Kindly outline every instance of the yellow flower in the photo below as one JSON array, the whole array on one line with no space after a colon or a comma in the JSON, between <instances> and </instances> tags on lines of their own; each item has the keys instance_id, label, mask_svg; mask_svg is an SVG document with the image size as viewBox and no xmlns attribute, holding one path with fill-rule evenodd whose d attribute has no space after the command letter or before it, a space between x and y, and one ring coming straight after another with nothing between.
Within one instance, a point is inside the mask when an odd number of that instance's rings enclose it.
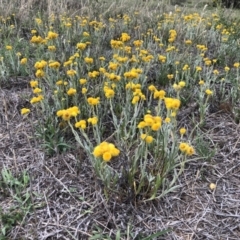
<instances>
[{"instance_id":1,"label":"yellow flower","mask_svg":"<svg viewBox=\"0 0 240 240\"><path fill-rule=\"evenodd\" d=\"M103 160L107 162L111 160L112 156L110 152L106 151L107 152L103 153Z\"/></svg>"},{"instance_id":2,"label":"yellow flower","mask_svg":"<svg viewBox=\"0 0 240 240\"><path fill-rule=\"evenodd\" d=\"M239 68L240 64L239 62L236 62L236 64L235 62L233 66L236 68Z\"/></svg>"},{"instance_id":3,"label":"yellow flower","mask_svg":"<svg viewBox=\"0 0 240 240\"><path fill-rule=\"evenodd\" d=\"M183 142L181 142L179 146L179 148L181 152L185 153L188 146L188 144Z\"/></svg>"},{"instance_id":4,"label":"yellow flower","mask_svg":"<svg viewBox=\"0 0 240 240\"><path fill-rule=\"evenodd\" d=\"M166 117L164 121L166 123L170 123L171 122L171 118L167 117Z\"/></svg>"},{"instance_id":5,"label":"yellow flower","mask_svg":"<svg viewBox=\"0 0 240 240\"><path fill-rule=\"evenodd\" d=\"M101 61L105 61L106 60L105 57L101 56L102 57L99 57L100 62Z\"/></svg>"},{"instance_id":6,"label":"yellow flower","mask_svg":"<svg viewBox=\"0 0 240 240\"><path fill-rule=\"evenodd\" d=\"M202 71L202 67L198 66L196 66L196 70L197 72Z\"/></svg>"},{"instance_id":7,"label":"yellow flower","mask_svg":"<svg viewBox=\"0 0 240 240\"><path fill-rule=\"evenodd\" d=\"M185 154L189 156L193 155L195 152L194 148L187 143L182 142L179 144L179 148L182 153Z\"/></svg>"},{"instance_id":8,"label":"yellow flower","mask_svg":"<svg viewBox=\"0 0 240 240\"><path fill-rule=\"evenodd\" d=\"M37 94L42 92L42 90L40 88L36 87L33 91L34 94Z\"/></svg>"},{"instance_id":9,"label":"yellow flower","mask_svg":"<svg viewBox=\"0 0 240 240\"><path fill-rule=\"evenodd\" d=\"M166 61L166 56L160 55L158 57L159 61L161 61L163 63L167 62Z\"/></svg>"},{"instance_id":10,"label":"yellow flower","mask_svg":"<svg viewBox=\"0 0 240 240\"><path fill-rule=\"evenodd\" d=\"M48 46L48 50L53 52L56 51L56 48L53 44L52 46Z\"/></svg>"},{"instance_id":11,"label":"yellow flower","mask_svg":"<svg viewBox=\"0 0 240 240\"><path fill-rule=\"evenodd\" d=\"M208 89L204 92L208 95L213 95L213 91L212 91L209 89Z\"/></svg>"},{"instance_id":12,"label":"yellow flower","mask_svg":"<svg viewBox=\"0 0 240 240\"><path fill-rule=\"evenodd\" d=\"M77 47L76 45L77 49L84 50L87 46L87 44L85 43L77 43Z\"/></svg>"},{"instance_id":13,"label":"yellow flower","mask_svg":"<svg viewBox=\"0 0 240 240\"><path fill-rule=\"evenodd\" d=\"M65 121L69 121L71 117L76 117L80 112L80 111L77 106L74 106L67 109L63 109L56 112L58 113L56 113L58 117L63 117L61 118Z\"/></svg>"},{"instance_id":14,"label":"yellow flower","mask_svg":"<svg viewBox=\"0 0 240 240\"><path fill-rule=\"evenodd\" d=\"M30 111L30 109L26 108L22 108L21 111L21 115L25 115L29 113Z\"/></svg>"},{"instance_id":15,"label":"yellow flower","mask_svg":"<svg viewBox=\"0 0 240 240\"><path fill-rule=\"evenodd\" d=\"M160 100L164 99L164 98L166 94L167 93L163 90L157 91L158 90L154 91L154 99L158 98L159 100L162 99Z\"/></svg>"},{"instance_id":16,"label":"yellow flower","mask_svg":"<svg viewBox=\"0 0 240 240\"><path fill-rule=\"evenodd\" d=\"M154 85L150 85L148 88L149 91L153 92L157 91L156 87Z\"/></svg>"},{"instance_id":17,"label":"yellow flower","mask_svg":"<svg viewBox=\"0 0 240 240\"><path fill-rule=\"evenodd\" d=\"M59 62L55 61L50 63L49 62L49 67L54 68L56 69L60 67L61 64Z\"/></svg>"},{"instance_id":18,"label":"yellow flower","mask_svg":"<svg viewBox=\"0 0 240 240\"><path fill-rule=\"evenodd\" d=\"M34 104L39 102L43 100L44 99L43 95L40 95L36 97L33 97L30 101L31 104Z\"/></svg>"},{"instance_id":19,"label":"yellow flower","mask_svg":"<svg viewBox=\"0 0 240 240\"><path fill-rule=\"evenodd\" d=\"M145 142L149 144L153 142L154 138L152 136L145 134L141 134L141 139L145 141Z\"/></svg>"},{"instance_id":20,"label":"yellow flower","mask_svg":"<svg viewBox=\"0 0 240 240\"><path fill-rule=\"evenodd\" d=\"M49 30L47 37L49 39L54 39L58 37L58 34L54 32L50 31Z\"/></svg>"},{"instance_id":21,"label":"yellow flower","mask_svg":"<svg viewBox=\"0 0 240 240\"><path fill-rule=\"evenodd\" d=\"M86 127L86 120L81 120L77 122L76 121L75 126L77 128L86 129L87 125Z\"/></svg>"},{"instance_id":22,"label":"yellow flower","mask_svg":"<svg viewBox=\"0 0 240 240\"><path fill-rule=\"evenodd\" d=\"M165 105L167 109L176 110L178 110L180 106L181 103L179 99L171 98L164 98Z\"/></svg>"},{"instance_id":23,"label":"yellow flower","mask_svg":"<svg viewBox=\"0 0 240 240\"><path fill-rule=\"evenodd\" d=\"M138 125L137 127L141 129L146 127L147 125L145 121L141 121Z\"/></svg>"},{"instance_id":24,"label":"yellow flower","mask_svg":"<svg viewBox=\"0 0 240 240\"><path fill-rule=\"evenodd\" d=\"M93 62L93 58L85 57L84 59L85 63L90 64L94 63Z\"/></svg>"},{"instance_id":25,"label":"yellow flower","mask_svg":"<svg viewBox=\"0 0 240 240\"><path fill-rule=\"evenodd\" d=\"M22 58L20 61L21 64L24 65L27 63L27 58Z\"/></svg>"},{"instance_id":26,"label":"yellow flower","mask_svg":"<svg viewBox=\"0 0 240 240\"><path fill-rule=\"evenodd\" d=\"M180 81L178 84L180 87L181 88L185 87L186 85L187 84L183 81Z\"/></svg>"},{"instance_id":27,"label":"yellow flower","mask_svg":"<svg viewBox=\"0 0 240 240\"><path fill-rule=\"evenodd\" d=\"M185 44L190 45L192 44L192 41L190 40L185 40Z\"/></svg>"},{"instance_id":28,"label":"yellow flower","mask_svg":"<svg viewBox=\"0 0 240 240\"><path fill-rule=\"evenodd\" d=\"M113 89L109 88L105 89L107 90L104 90L106 98L113 98L115 94L115 91Z\"/></svg>"},{"instance_id":29,"label":"yellow flower","mask_svg":"<svg viewBox=\"0 0 240 240\"><path fill-rule=\"evenodd\" d=\"M94 157L102 157L104 161L108 162L109 161L110 161L112 157L115 157L119 155L120 153L120 152L114 145L114 144L106 142L102 142L102 143L95 147L93 153Z\"/></svg>"},{"instance_id":30,"label":"yellow flower","mask_svg":"<svg viewBox=\"0 0 240 240\"><path fill-rule=\"evenodd\" d=\"M77 89L71 88L67 91L67 95L71 96L76 94L77 91L75 90Z\"/></svg>"},{"instance_id":31,"label":"yellow flower","mask_svg":"<svg viewBox=\"0 0 240 240\"><path fill-rule=\"evenodd\" d=\"M31 80L30 83L31 88L34 88L38 86L38 81L36 80Z\"/></svg>"},{"instance_id":32,"label":"yellow flower","mask_svg":"<svg viewBox=\"0 0 240 240\"><path fill-rule=\"evenodd\" d=\"M137 40L133 41L134 46L136 47L140 47L143 43L143 41L141 40Z\"/></svg>"},{"instance_id":33,"label":"yellow flower","mask_svg":"<svg viewBox=\"0 0 240 240\"><path fill-rule=\"evenodd\" d=\"M199 85L204 85L204 81L202 80L200 80L199 83Z\"/></svg>"},{"instance_id":34,"label":"yellow flower","mask_svg":"<svg viewBox=\"0 0 240 240\"><path fill-rule=\"evenodd\" d=\"M195 152L194 148L192 146L188 146L186 150L186 155L190 156L194 154Z\"/></svg>"},{"instance_id":35,"label":"yellow flower","mask_svg":"<svg viewBox=\"0 0 240 240\"><path fill-rule=\"evenodd\" d=\"M111 40L110 43L112 48L118 49L119 48L123 46L123 42L121 41L115 40Z\"/></svg>"},{"instance_id":36,"label":"yellow flower","mask_svg":"<svg viewBox=\"0 0 240 240\"><path fill-rule=\"evenodd\" d=\"M88 81L85 79L79 79L79 83L82 85L83 85Z\"/></svg>"},{"instance_id":37,"label":"yellow flower","mask_svg":"<svg viewBox=\"0 0 240 240\"><path fill-rule=\"evenodd\" d=\"M109 63L108 69L115 71L118 67L120 65L118 63L110 62Z\"/></svg>"},{"instance_id":38,"label":"yellow flower","mask_svg":"<svg viewBox=\"0 0 240 240\"><path fill-rule=\"evenodd\" d=\"M39 44L43 42L44 41L42 37L40 36L34 36L36 35L32 36L32 37L30 41L32 43Z\"/></svg>"},{"instance_id":39,"label":"yellow flower","mask_svg":"<svg viewBox=\"0 0 240 240\"><path fill-rule=\"evenodd\" d=\"M88 99L87 97L88 104L92 106L97 105L100 103L100 99L98 96L97 98L89 97Z\"/></svg>"},{"instance_id":40,"label":"yellow flower","mask_svg":"<svg viewBox=\"0 0 240 240\"><path fill-rule=\"evenodd\" d=\"M85 37L89 37L91 35L89 33L85 31L84 33L83 31L83 36Z\"/></svg>"},{"instance_id":41,"label":"yellow flower","mask_svg":"<svg viewBox=\"0 0 240 240\"><path fill-rule=\"evenodd\" d=\"M134 96L132 100L132 104L134 105L139 102L140 98L139 96Z\"/></svg>"},{"instance_id":42,"label":"yellow flower","mask_svg":"<svg viewBox=\"0 0 240 240\"><path fill-rule=\"evenodd\" d=\"M6 50L12 50L12 46L8 45L6 46Z\"/></svg>"},{"instance_id":43,"label":"yellow flower","mask_svg":"<svg viewBox=\"0 0 240 240\"><path fill-rule=\"evenodd\" d=\"M227 66L226 65L224 69L226 72L230 71L230 68Z\"/></svg>"},{"instance_id":44,"label":"yellow flower","mask_svg":"<svg viewBox=\"0 0 240 240\"><path fill-rule=\"evenodd\" d=\"M209 186L210 189L212 190L216 189L216 184L212 183L210 183Z\"/></svg>"},{"instance_id":45,"label":"yellow flower","mask_svg":"<svg viewBox=\"0 0 240 240\"><path fill-rule=\"evenodd\" d=\"M98 121L98 117L95 116L95 117L90 118L87 120L89 124L90 122L92 125L96 125Z\"/></svg>"},{"instance_id":46,"label":"yellow flower","mask_svg":"<svg viewBox=\"0 0 240 240\"><path fill-rule=\"evenodd\" d=\"M185 71L187 71L189 68L188 64L185 64L182 70Z\"/></svg>"},{"instance_id":47,"label":"yellow flower","mask_svg":"<svg viewBox=\"0 0 240 240\"><path fill-rule=\"evenodd\" d=\"M77 72L75 70L71 69L67 71L67 75L69 76L73 76L77 74Z\"/></svg>"},{"instance_id":48,"label":"yellow flower","mask_svg":"<svg viewBox=\"0 0 240 240\"><path fill-rule=\"evenodd\" d=\"M86 94L87 92L87 88L82 88L82 94Z\"/></svg>"},{"instance_id":49,"label":"yellow flower","mask_svg":"<svg viewBox=\"0 0 240 240\"><path fill-rule=\"evenodd\" d=\"M35 74L36 77L39 78L46 76L45 75L44 71L42 69L38 69Z\"/></svg>"},{"instance_id":50,"label":"yellow flower","mask_svg":"<svg viewBox=\"0 0 240 240\"><path fill-rule=\"evenodd\" d=\"M100 73L98 71L94 71L92 72L88 72L88 76L91 78L95 78L99 76Z\"/></svg>"},{"instance_id":51,"label":"yellow flower","mask_svg":"<svg viewBox=\"0 0 240 240\"><path fill-rule=\"evenodd\" d=\"M168 74L167 77L170 81L171 80L174 78L174 75L172 74Z\"/></svg>"},{"instance_id":52,"label":"yellow flower","mask_svg":"<svg viewBox=\"0 0 240 240\"><path fill-rule=\"evenodd\" d=\"M36 69L42 69L47 66L47 62L45 60L41 60L41 61L36 62L34 66Z\"/></svg>"},{"instance_id":53,"label":"yellow flower","mask_svg":"<svg viewBox=\"0 0 240 240\"><path fill-rule=\"evenodd\" d=\"M122 42L126 42L130 40L130 36L126 33L122 33L120 39Z\"/></svg>"},{"instance_id":54,"label":"yellow flower","mask_svg":"<svg viewBox=\"0 0 240 240\"><path fill-rule=\"evenodd\" d=\"M184 128L180 128L179 132L180 132L181 135L184 135L186 133L186 129Z\"/></svg>"}]
</instances>

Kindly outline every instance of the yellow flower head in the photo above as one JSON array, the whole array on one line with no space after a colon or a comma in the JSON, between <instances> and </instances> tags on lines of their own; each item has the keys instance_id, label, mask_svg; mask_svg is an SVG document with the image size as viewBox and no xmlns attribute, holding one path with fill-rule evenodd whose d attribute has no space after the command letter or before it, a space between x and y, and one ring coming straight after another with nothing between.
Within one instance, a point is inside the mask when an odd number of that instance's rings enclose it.
<instances>
[{"instance_id":1,"label":"yellow flower head","mask_svg":"<svg viewBox=\"0 0 240 240\"><path fill-rule=\"evenodd\" d=\"M152 136L145 134L141 134L141 139L147 143L149 144L153 142L154 138Z\"/></svg>"},{"instance_id":2,"label":"yellow flower head","mask_svg":"<svg viewBox=\"0 0 240 240\"><path fill-rule=\"evenodd\" d=\"M73 76L77 74L76 70L71 69L67 71L67 75L69 76Z\"/></svg>"},{"instance_id":3,"label":"yellow flower head","mask_svg":"<svg viewBox=\"0 0 240 240\"><path fill-rule=\"evenodd\" d=\"M213 91L212 91L209 89L208 88L205 92L208 96L213 95Z\"/></svg>"},{"instance_id":4,"label":"yellow flower head","mask_svg":"<svg viewBox=\"0 0 240 240\"><path fill-rule=\"evenodd\" d=\"M12 46L8 45L4 48L6 48L6 50L12 50Z\"/></svg>"},{"instance_id":5,"label":"yellow flower head","mask_svg":"<svg viewBox=\"0 0 240 240\"><path fill-rule=\"evenodd\" d=\"M88 81L85 79L79 79L79 83L82 85L83 85Z\"/></svg>"},{"instance_id":6,"label":"yellow flower head","mask_svg":"<svg viewBox=\"0 0 240 240\"><path fill-rule=\"evenodd\" d=\"M160 100L164 99L166 94L167 93L163 90L159 90L161 91L156 90L155 92L154 90L154 99L158 98Z\"/></svg>"},{"instance_id":7,"label":"yellow flower head","mask_svg":"<svg viewBox=\"0 0 240 240\"><path fill-rule=\"evenodd\" d=\"M38 81L36 80L31 80L30 83L31 88L34 88L38 86Z\"/></svg>"},{"instance_id":8,"label":"yellow flower head","mask_svg":"<svg viewBox=\"0 0 240 240\"><path fill-rule=\"evenodd\" d=\"M130 40L130 36L126 33L122 33L120 39L122 42L126 42Z\"/></svg>"},{"instance_id":9,"label":"yellow flower head","mask_svg":"<svg viewBox=\"0 0 240 240\"><path fill-rule=\"evenodd\" d=\"M92 106L98 105L100 103L100 99L98 96L97 98L89 97L88 99L87 97L88 104Z\"/></svg>"},{"instance_id":10,"label":"yellow flower head","mask_svg":"<svg viewBox=\"0 0 240 240\"><path fill-rule=\"evenodd\" d=\"M179 131L181 135L184 135L186 132L186 128L180 128L180 130Z\"/></svg>"},{"instance_id":11,"label":"yellow flower head","mask_svg":"<svg viewBox=\"0 0 240 240\"><path fill-rule=\"evenodd\" d=\"M77 128L86 129L87 125L86 124L86 120L81 120L77 122L76 121L75 126Z\"/></svg>"},{"instance_id":12,"label":"yellow flower head","mask_svg":"<svg viewBox=\"0 0 240 240\"><path fill-rule=\"evenodd\" d=\"M98 122L98 117L94 116L96 117L88 118L87 122L93 124L91 125L96 125Z\"/></svg>"},{"instance_id":13,"label":"yellow flower head","mask_svg":"<svg viewBox=\"0 0 240 240\"><path fill-rule=\"evenodd\" d=\"M21 111L21 115L25 115L29 113L30 113L30 109L26 108L22 108Z\"/></svg>"},{"instance_id":14,"label":"yellow flower head","mask_svg":"<svg viewBox=\"0 0 240 240\"><path fill-rule=\"evenodd\" d=\"M71 96L75 95L77 91L75 90L77 89L71 88L67 91L67 95Z\"/></svg>"},{"instance_id":15,"label":"yellow flower head","mask_svg":"<svg viewBox=\"0 0 240 240\"><path fill-rule=\"evenodd\" d=\"M178 110L180 106L181 103L179 99L171 98L164 98L165 105L167 109L176 110Z\"/></svg>"},{"instance_id":16,"label":"yellow flower head","mask_svg":"<svg viewBox=\"0 0 240 240\"><path fill-rule=\"evenodd\" d=\"M38 95L37 97L33 97L30 101L31 104L34 104L39 102L43 100L44 99L43 95Z\"/></svg>"},{"instance_id":17,"label":"yellow flower head","mask_svg":"<svg viewBox=\"0 0 240 240\"><path fill-rule=\"evenodd\" d=\"M112 157L118 156L120 153L120 152L114 145L114 144L106 142L102 142L102 143L95 147L93 153L94 156L97 157L102 157L104 161L108 162L109 161L110 161Z\"/></svg>"},{"instance_id":18,"label":"yellow flower head","mask_svg":"<svg viewBox=\"0 0 240 240\"><path fill-rule=\"evenodd\" d=\"M27 58L22 58L20 61L21 65L25 65L27 62Z\"/></svg>"},{"instance_id":19,"label":"yellow flower head","mask_svg":"<svg viewBox=\"0 0 240 240\"><path fill-rule=\"evenodd\" d=\"M58 34L52 31L49 31L47 37L49 39L54 39L58 37Z\"/></svg>"},{"instance_id":20,"label":"yellow flower head","mask_svg":"<svg viewBox=\"0 0 240 240\"><path fill-rule=\"evenodd\" d=\"M87 57L84 58L85 63L90 64L94 63L93 62L93 58Z\"/></svg>"}]
</instances>

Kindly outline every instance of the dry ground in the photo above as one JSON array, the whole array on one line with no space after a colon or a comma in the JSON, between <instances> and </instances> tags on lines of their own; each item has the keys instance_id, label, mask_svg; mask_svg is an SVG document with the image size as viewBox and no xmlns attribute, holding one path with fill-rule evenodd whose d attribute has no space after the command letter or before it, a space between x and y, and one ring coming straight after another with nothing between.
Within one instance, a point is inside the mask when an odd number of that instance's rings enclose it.
<instances>
[{"instance_id":1,"label":"dry ground","mask_svg":"<svg viewBox=\"0 0 240 240\"><path fill-rule=\"evenodd\" d=\"M240 239L240 149L240 128L233 120L229 114L219 111L208 115L205 127L206 137L213 140L210 145L217 149L215 156L207 161L199 160L188 164L184 173L179 180L180 188L175 192L168 195L162 199L151 202L131 201L131 199L121 199L117 196L113 199L106 200L100 186L95 179L87 160L80 163L78 156L82 153L78 150L52 157L47 157L34 139L29 117L23 120L19 110L26 105L25 97L29 94L28 80L19 79L19 84L8 88L0 88L0 169L5 166L15 174L27 170L31 177L31 184L27 187L32 193L32 199L35 209L25 216L24 222L17 224L9 234L9 239L89 239L93 234L93 230L97 230L96 225L112 239L115 239L113 231L121 228L121 233L126 232L129 226L134 236L130 239L138 239L163 229L173 229L169 233L156 239L172 239L180 240L201 239L226 240ZM5 198L2 194L0 198L0 204L5 212L16 202L10 197ZM218 184L213 192L209 187L210 182ZM122 240L128 237L122 235Z\"/></svg>"}]
</instances>

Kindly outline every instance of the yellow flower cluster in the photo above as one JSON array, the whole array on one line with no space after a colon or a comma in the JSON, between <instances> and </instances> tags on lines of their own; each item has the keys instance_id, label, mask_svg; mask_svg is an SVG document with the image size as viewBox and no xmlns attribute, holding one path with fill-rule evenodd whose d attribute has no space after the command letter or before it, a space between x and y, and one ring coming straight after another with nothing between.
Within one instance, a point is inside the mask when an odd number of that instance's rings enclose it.
<instances>
[{"instance_id":1,"label":"yellow flower cluster","mask_svg":"<svg viewBox=\"0 0 240 240\"><path fill-rule=\"evenodd\" d=\"M76 128L80 128L84 130L85 128L86 130L87 125L86 120L81 120L77 122L76 121L75 126Z\"/></svg>"},{"instance_id":2,"label":"yellow flower cluster","mask_svg":"<svg viewBox=\"0 0 240 240\"><path fill-rule=\"evenodd\" d=\"M190 156L194 154L195 152L194 148L190 145L188 143L182 142L179 144L179 148L182 153L188 155L186 156Z\"/></svg>"},{"instance_id":3,"label":"yellow flower cluster","mask_svg":"<svg viewBox=\"0 0 240 240\"><path fill-rule=\"evenodd\" d=\"M122 47L124 46L122 45L124 45L122 41L116 40L111 40L111 42L110 43L112 48L114 49L118 49Z\"/></svg>"},{"instance_id":4,"label":"yellow flower cluster","mask_svg":"<svg viewBox=\"0 0 240 240\"><path fill-rule=\"evenodd\" d=\"M166 108L170 110L177 111L179 108L181 103L179 99L173 98L166 98L165 96L164 100Z\"/></svg>"},{"instance_id":5,"label":"yellow flower cluster","mask_svg":"<svg viewBox=\"0 0 240 240\"><path fill-rule=\"evenodd\" d=\"M47 62L44 60L40 60L42 61L37 61L34 66L36 69L42 69L46 67L47 66Z\"/></svg>"},{"instance_id":6,"label":"yellow flower cluster","mask_svg":"<svg viewBox=\"0 0 240 240\"><path fill-rule=\"evenodd\" d=\"M44 99L43 95L38 95L37 97L33 97L30 101L31 104L34 104L39 102L43 100Z\"/></svg>"},{"instance_id":7,"label":"yellow flower cluster","mask_svg":"<svg viewBox=\"0 0 240 240\"><path fill-rule=\"evenodd\" d=\"M177 34L176 30L173 30L173 29L169 31L169 38L168 40L170 43L174 42L177 36Z\"/></svg>"},{"instance_id":8,"label":"yellow flower cluster","mask_svg":"<svg viewBox=\"0 0 240 240\"><path fill-rule=\"evenodd\" d=\"M139 76L142 72L142 70L138 68L133 68L129 71L124 73L124 77L128 79L134 79L139 77Z\"/></svg>"},{"instance_id":9,"label":"yellow flower cluster","mask_svg":"<svg viewBox=\"0 0 240 240\"><path fill-rule=\"evenodd\" d=\"M26 108L22 108L21 111L21 115L25 115L29 113L30 113L30 109Z\"/></svg>"},{"instance_id":10,"label":"yellow flower cluster","mask_svg":"<svg viewBox=\"0 0 240 240\"><path fill-rule=\"evenodd\" d=\"M76 45L77 49L82 50L84 50L87 46L87 44L85 43L77 43L77 47Z\"/></svg>"},{"instance_id":11,"label":"yellow flower cluster","mask_svg":"<svg viewBox=\"0 0 240 240\"><path fill-rule=\"evenodd\" d=\"M36 35L32 36L32 37L30 41L30 42L35 44L39 44L44 42L44 39L40 36L34 36Z\"/></svg>"},{"instance_id":12,"label":"yellow flower cluster","mask_svg":"<svg viewBox=\"0 0 240 240\"><path fill-rule=\"evenodd\" d=\"M104 91L106 98L113 98L115 94L115 91L111 88L107 86L104 86Z\"/></svg>"},{"instance_id":13,"label":"yellow flower cluster","mask_svg":"<svg viewBox=\"0 0 240 240\"><path fill-rule=\"evenodd\" d=\"M76 117L79 113L80 115L80 111L78 107L76 106L74 106L67 109L64 109L57 111L57 116L59 117L63 117L61 118L65 121L69 121L71 117Z\"/></svg>"},{"instance_id":14,"label":"yellow flower cluster","mask_svg":"<svg viewBox=\"0 0 240 240\"><path fill-rule=\"evenodd\" d=\"M98 97L96 98L91 97L87 98L87 101L89 105L94 106L99 104L100 102L100 98Z\"/></svg>"},{"instance_id":15,"label":"yellow flower cluster","mask_svg":"<svg viewBox=\"0 0 240 240\"><path fill-rule=\"evenodd\" d=\"M145 128L149 127L150 129L154 131L158 131L161 128L162 124L162 118L159 116L152 116L151 114L147 114L144 116L144 120L142 121L138 124L138 128L142 129Z\"/></svg>"},{"instance_id":16,"label":"yellow flower cluster","mask_svg":"<svg viewBox=\"0 0 240 240\"><path fill-rule=\"evenodd\" d=\"M93 72L88 72L88 76L91 78L95 78L99 76L100 73L97 71L91 71Z\"/></svg>"},{"instance_id":17,"label":"yellow flower cluster","mask_svg":"<svg viewBox=\"0 0 240 240\"><path fill-rule=\"evenodd\" d=\"M141 139L147 143L149 144L153 142L154 138L152 136L145 134L141 134Z\"/></svg>"},{"instance_id":18,"label":"yellow flower cluster","mask_svg":"<svg viewBox=\"0 0 240 240\"><path fill-rule=\"evenodd\" d=\"M59 62L55 61L51 62L50 62L48 66L52 68L58 69L59 68L61 64Z\"/></svg>"},{"instance_id":19,"label":"yellow flower cluster","mask_svg":"<svg viewBox=\"0 0 240 240\"><path fill-rule=\"evenodd\" d=\"M114 144L106 142L102 142L102 143L95 147L93 153L93 154L96 158L98 157L102 157L103 160L107 162L111 160L111 158L119 155L120 153L120 152L114 145Z\"/></svg>"},{"instance_id":20,"label":"yellow flower cluster","mask_svg":"<svg viewBox=\"0 0 240 240\"><path fill-rule=\"evenodd\" d=\"M122 42L126 42L130 40L130 36L126 33L122 33L120 39Z\"/></svg>"},{"instance_id":21,"label":"yellow flower cluster","mask_svg":"<svg viewBox=\"0 0 240 240\"><path fill-rule=\"evenodd\" d=\"M58 34L52 31L49 31L47 35L47 39L54 39L58 37Z\"/></svg>"}]
</instances>

